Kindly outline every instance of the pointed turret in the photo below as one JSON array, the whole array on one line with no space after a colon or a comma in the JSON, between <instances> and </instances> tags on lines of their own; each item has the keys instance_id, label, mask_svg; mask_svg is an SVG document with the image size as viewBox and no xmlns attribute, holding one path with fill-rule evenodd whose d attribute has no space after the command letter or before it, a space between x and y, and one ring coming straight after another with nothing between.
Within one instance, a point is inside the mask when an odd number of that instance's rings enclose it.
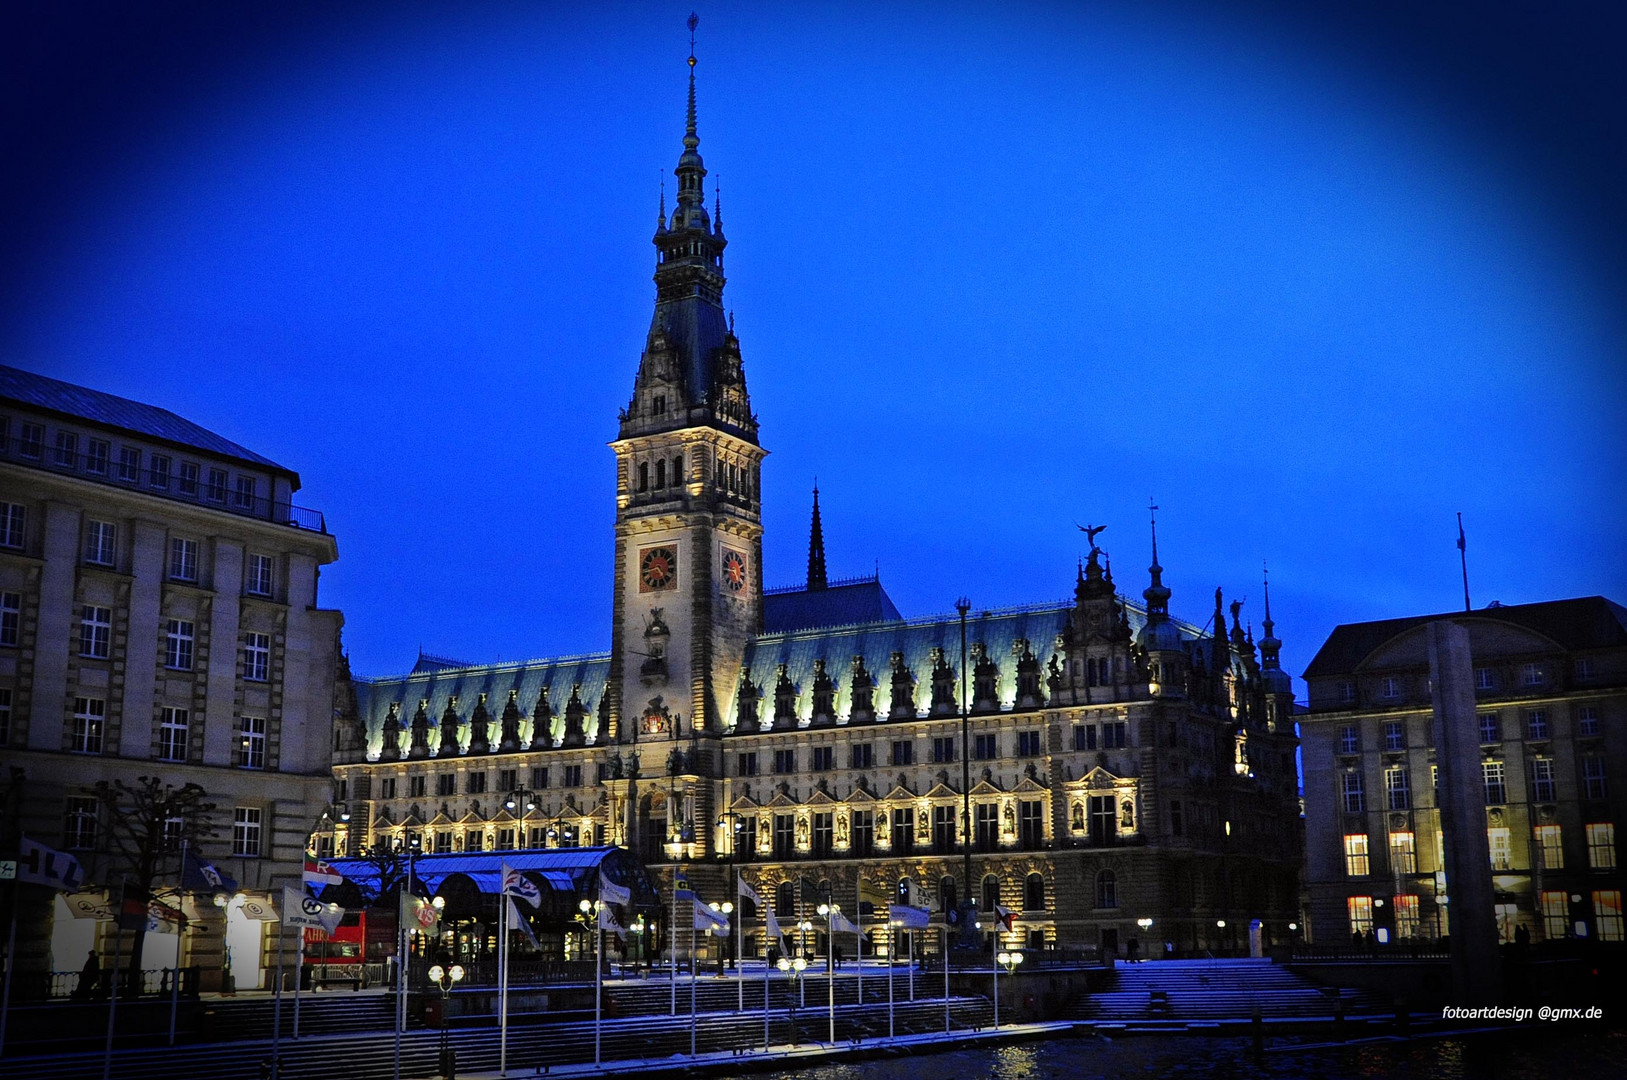
<instances>
[{"instance_id":1,"label":"pointed turret","mask_svg":"<svg viewBox=\"0 0 1627 1080\"><path fill-rule=\"evenodd\" d=\"M813 500L808 559L807 589L811 591L827 589L827 580L826 562L819 501L819 491L816 483L813 489Z\"/></svg>"},{"instance_id":2,"label":"pointed turret","mask_svg":"<svg viewBox=\"0 0 1627 1080\"><path fill-rule=\"evenodd\" d=\"M1279 656L1282 643L1274 634L1274 622L1271 615L1269 592L1269 577L1267 569L1264 574L1264 612L1263 627L1264 635L1259 641L1262 674L1266 691L1272 694L1287 694L1291 702L1293 690L1292 679L1280 666Z\"/></svg>"},{"instance_id":3,"label":"pointed turret","mask_svg":"<svg viewBox=\"0 0 1627 1080\"><path fill-rule=\"evenodd\" d=\"M1183 649L1181 634L1169 618L1168 604L1172 592L1162 582L1162 568L1158 558L1156 531L1156 506L1150 505L1152 560L1149 567L1150 585L1142 592L1146 603L1146 622L1137 638L1137 644L1148 652L1172 652Z\"/></svg>"}]
</instances>

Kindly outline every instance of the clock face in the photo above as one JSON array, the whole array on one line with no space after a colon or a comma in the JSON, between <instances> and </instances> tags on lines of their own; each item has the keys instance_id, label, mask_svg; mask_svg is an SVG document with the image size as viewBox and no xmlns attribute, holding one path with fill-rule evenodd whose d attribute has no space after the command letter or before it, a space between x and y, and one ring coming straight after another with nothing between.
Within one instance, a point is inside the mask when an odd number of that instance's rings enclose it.
<instances>
[{"instance_id":1,"label":"clock face","mask_svg":"<svg viewBox=\"0 0 1627 1080\"><path fill-rule=\"evenodd\" d=\"M722 575L724 584L731 592L741 592L747 584L747 573L745 559L740 553L733 551L726 551L723 556L722 563Z\"/></svg>"},{"instance_id":2,"label":"clock face","mask_svg":"<svg viewBox=\"0 0 1627 1080\"><path fill-rule=\"evenodd\" d=\"M640 560L640 577L641 591L655 591L668 589L674 587L677 570L677 558L675 549L670 547L654 547L643 551Z\"/></svg>"}]
</instances>

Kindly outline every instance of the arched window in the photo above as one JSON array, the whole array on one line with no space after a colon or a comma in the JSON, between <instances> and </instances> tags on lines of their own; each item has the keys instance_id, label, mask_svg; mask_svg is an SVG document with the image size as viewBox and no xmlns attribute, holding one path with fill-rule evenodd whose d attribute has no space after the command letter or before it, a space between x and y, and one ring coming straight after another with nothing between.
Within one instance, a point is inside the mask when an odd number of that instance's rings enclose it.
<instances>
[{"instance_id":1,"label":"arched window","mask_svg":"<svg viewBox=\"0 0 1627 1080\"><path fill-rule=\"evenodd\" d=\"M647 491L649 486L649 467L647 462L641 462L638 467L638 478L637 491L642 492Z\"/></svg>"},{"instance_id":2,"label":"arched window","mask_svg":"<svg viewBox=\"0 0 1627 1080\"><path fill-rule=\"evenodd\" d=\"M684 476L684 459L681 454L673 458L672 467L672 478L674 485L682 484Z\"/></svg>"},{"instance_id":3,"label":"arched window","mask_svg":"<svg viewBox=\"0 0 1627 1080\"><path fill-rule=\"evenodd\" d=\"M737 910L740 919L747 922L758 918L757 903L747 896L739 896Z\"/></svg>"},{"instance_id":4,"label":"arched window","mask_svg":"<svg viewBox=\"0 0 1627 1080\"><path fill-rule=\"evenodd\" d=\"M999 904L999 878L995 875L991 874L984 877L982 884L981 909L986 912L992 912Z\"/></svg>"},{"instance_id":5,"label":"arched window","mask_svg":"<svg viewBox=\"0 0 1627 1080\"><path fill-rule=\"evenodd\" d=\"M910 905L911 901L912 883L908 877L900 879L897 887L896 896L897 898L895 902L902 905Z\"/></svg>"},{"instance_id":6,"label":"arched window","mask_svg":"<svg viewBox=\"0 0 1627 1080\"><path fill-rule=\"evenodd\" d=\"M666 471L667 463L665 459L658 459L656 463L655 478L655 488L660 489L666 487Z\"/></svg>"},{"instance_id":7,"label":"arched window","mask_svg":"<svg viewBox=\"0 0 1627 1080\"><path fill-rule=\"evenodd\" d=\"M1026 877L1024 891L1024 911L1040 911L1045 909L1045 885L1043 876L1038 873L1031 873Z\"/></svg>"},{"instance_id":8,"label":"arched window","mask_svg":"<svg viewBox=\"0 0 1627 1080\"><path fill-rule=\"evenodd\" d=\"M774 906L776 917L781 918L795 918L795 890L791 881L780 882L776 889Z\"/></svg>"},{"instance_id":9,"label":"arched window","mask_svg":"<svg viewBox=\"0 0 1627 1080\"><path fill-rule=\"evenodd\" d=\"M939 893L943 911L947 913L956 909L958 900L957 893L957 882L955 878L946 876L940 879Z\"/></svg>"},{"instance_id":10,"label":"arched window","mask_svg":"<svg viewBox=\"0 0 1627 1080\"><path fill-rule=\"evenodd\" d=\"M1116 874L1111 870L1103 870L1098 873L1096 881L1096 908L1101 909L1112 909L1118 907L1116 887Z\"/></svg>"}]
</instances>

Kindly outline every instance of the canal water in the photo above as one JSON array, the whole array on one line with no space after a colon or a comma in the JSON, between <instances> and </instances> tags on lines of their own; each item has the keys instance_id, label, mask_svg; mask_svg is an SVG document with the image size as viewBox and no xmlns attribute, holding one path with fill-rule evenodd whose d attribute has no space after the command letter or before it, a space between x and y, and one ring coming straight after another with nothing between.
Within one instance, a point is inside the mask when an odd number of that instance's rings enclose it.
<instances>
[{"instance_id":1,"label":"canal water","mask_svg":"<svg viewBox=\"0 0 1627 1080\"><path fill-rule=\"evenodd\" d=\"M1115 1080L1205 1080L1235 1077L1332 1080L1605 1080L1627 1077L1627 1032L1568 1026L1495 1034L1366 1043L1327 1048L1305 1047L1272 1040L1257 1061L1250 1040L1171 1036L1144 1036L1117 1038L1068 1038L1038 1043L850 1063L837 1063L762 1075L777 1080Z\"/></svg>"}]
</instances>

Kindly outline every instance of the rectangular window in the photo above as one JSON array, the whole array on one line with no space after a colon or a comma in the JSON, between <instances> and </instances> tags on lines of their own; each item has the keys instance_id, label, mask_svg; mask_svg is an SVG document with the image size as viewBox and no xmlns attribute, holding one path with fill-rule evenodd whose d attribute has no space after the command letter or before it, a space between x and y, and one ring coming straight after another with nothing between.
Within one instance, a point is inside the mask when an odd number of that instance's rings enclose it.
<instances>
[{"instance_id":1,"label":"rectangular window","mask_svg":"<svg viewBox=\"0 0 1627 1080\"><path fill-rule=\"evenodd\" d=\"M1349 771L1342 774L1342 789L1344 810L1348 813L1359 813L1365 810L1364 788L1362 774L1357 771Z\"/></svg>"},{"instance_id":2,"label":"rectangular window","mask_svg":"<svg viewBox=\"0 0 1627 1080\"><path fill-rule=\"evenodd\" d=\"M189 711L181 708L165 707L161 709L161 720L159 732L159 760L182 763L187 759L189 727Z\"/></svg>"},{"instance_id":3,"label":"rectangular window","mask_svg":"<svg viewBox=\"0 0 1627 1080\"><path fill-rule=\"evenodd\" d=\"M1072 747L1074 751L1083 751L1095 748L1096 734L1094 725L1075 725L1072 730Z\"/></svg>"},{"instance_id":4,"label":"rectangular window","mask_svg":"<svg viewBox=\"0 0 1627 1080\"><path fill-rule=\"evenodd\" d=\"M171 459L167 456L154 454L150 460L148 481L151 488L168 491L171 483Z\"/></svg>"},{"instance_id":5,"label":"rectangular window","mask_svg":"<svg viewBox=\"0 0 1627 1080\"><path fill-rule=\"evenodd\" d=\"M15 647L20 646L20 621L21 595L13 592L0 592L0 646Z\"/></svg>"},{"instance_id":6,"label":"rectangular window","mask_svg":"<svg viewBox=\"0 0 1627 1080\"><path fill-rule=\"evenodd\" d=\"M915 820L913 808L899 808L893 810L891 815L892 825L891 832L892 850L896 853L908 854L913 852L915 847Z\"/></svg>"},{"instance_id":7,"label":"rectangular window","mask_svg":"<svg viewBox=\"0 0 1627 1080\"><path fill-rule=\"evenodd\" d=\"M1620 890L1599 890L1592 893L1593 906L1598 928L1598 936L1601 941L1610 942L1618 942L1624 940L1624 924L1622 906L1622 896Z\"/></svg>"},{"instance_id":8,"label":"rectangular window","mask_svg":"<svg viewBox=\"0 0 1627 1080\"><path fill-rule=\"evenodd\" d=\"M111 609L92 605L86 605L81 608L80 647L80 655L92 658L108 658L110 654L111 630Z\"/></svg>"},{"instance_id":9,"label":"rectangular window","mask_svg":"<svg viewBox=\"0 0 1627 1080\"><path fill-rule=\"evenodd\" d=\"M1480 738L1481 744L1491 744L1501 741L1500 723L1498 715L1494 713L1487 713L1478 715Z\"/></svg>"},{"instance_id":10,"label":"rectangular window","mask_svg":"<svg viewBox=\"0 0 1627 1080\"><path fill-rule=\"evenodd\" d=\"M436 788L438 796L442 797L455 795L455 775L447 773L437 774L437 781Z\"/></svg>"},{"instance_id":11,"label":"rectangular window","mask_svg":"<svg viewBox=\"0 0 1627 1080\"><path fill-rule=\"evenodd\" d=\"M1604 757L1596 752L1583 755L1583 777L1584 797L1591 800L1601 800L1607 798L1607 784Z\"/></svg>"},{"instance_id":12,"label":"rectangular window","mask_svg":"<svg viewBox=\"0 0 1627 1080\"><path fill-rule=\"evenodd\" d=\"M268 555L253 553L249 554L245 590L250 595L270 597L272 590L272 558Z\"/></svg>"},{"instance_id":13,"label":"rectangular window","mask_svg":"<svg viewBox=\"0 0 1627 1080\"><path fill-rule=\"evenodd\" d=\"M745 777L758 775L758 758L756 752L745 752L738 755L737 775Z\"/></svg>"},{"instance_id":14,"label":"rectangular window","mask_svg":"<svg viewBox=\"0 0 1627 1080\"><path fill-rule=\"evenodd\" d=\"M1040 732L1036 730L1018 731L1018 757L1032 757L1041 755L1041 745Z\"/></svg>"},{"instance_id":15,"label":"rectangular window","mask_svg":"<svg viewBox=\"0 0 1627 1080\"><path fill-rule=\"evenodd\" d=\"M955 759L955 741L953 737L935 737L932 742L932 763L952 763Z\"/></svg>"},{"instance_id":16,"label":"rectangular window","mask_svg":"<svg viewBox=\"0 0 1627 1080\"><path fill-rule=\"evenodd\" d=\"M1340 752L1348 754L1360 751L1359 728L1354 725L1348 725L1341 728L1340 743Z\"/></svg>"},{"instance_id":17,"label":"rectangular window","mask_svg":"<svg viewBox=\"0 0 1627 1080\"><path fill-rule=\"evenodd\" d=\"M956 822L957 808L953 806L933 806L932 811L932 842L934 853L948 853L956 850Z\"/></svg>"},{"instance_id":18,"label":"rectangular window","mask_svg":"<svg viewBox=\"0 0 1627 1080\"><path fill-rule=\"evenodd\" d=\"M1543 891L1540 895L1540 905L1543 918L1544 935L1547 940L1558 940L1567 937L1569 929L1569 916L1567 898L1567 893L1563 891Z\"/></svg>"},{"instance_id":19,"label":"rectangular window","mask_svg":"<svg viewBox=\"0 0 1627 1080\"><path fill-rule=\"evenodd\" d=\"M237 857L259 857L262 849L262 810L257 807L235 807L234 812L232 843L232 854Z\"/></svg>"},{"instance_id":20,"label":"rectangular window","mask_svg":"<svg viewBox=\"0 0 1627 1080\"><path fill-rule=\"evenodd\" d=\"M1577 734L1583 736L1595 736L1599 734L1599 726L1597 709L1593 707L1581 707L1578 712Z\"/></svg>"},{"instance_id":21,"label":"rectangular window","mask_svg":"<svg viewBox=\"0 0 1627 1080\"><path fill-rule=\"evenodd\" d=\"M10 435L11 425L10 418L5 416L0 416L0 454L9 451L10 445Z\"/></svg>"},{"instance_id":22,"label":"rectangular window","mask_svg":"<svg viewBox=\"0 0 1627 1080\"><path fill-rule=\"evenodd\" d=\"M44 430L42 425L25 422L20 427L19 445L18 450L20 456L32 460L40 460L42 452Z\"/></svg>"},{"instance_id":23,"label":"rectangular window","mask_svg":"<svg viewBox=\"0 0 1627 1080\"><path fill-rule=\"evenodd\" d=\"M1398 939L1414 938L1418 936L1420 922L1419 915L1419 897L1415 895L1397 895L1392 898L1394 906L1395 932Z\"/></svg>"},{"instance_id":24,"label":"rectangular window","mask_svg":"<svg viewBox=\"0 0 1627 1080\"><path fill-rule=\"evenodd\" d=\"M1527 663L1522 666L1521 682L1523 686L1531 687L1543 685L1543 673L1540 665L1536 663Z\"/></svg>"},{"instance_id":25,"label":"rectangular window","mask_svg":"<svg viewBox=\"0 0 1627 1080\"><path fill-rule=\"evenodd\" d=\"M1406 765L1394 765L1386 768L1384 773L1388 808L1392 810L1404 810L1410 808L1410 780Z\"/></svg>"},{"instance_id":26,"label":"rectangular window","mask_svg":"<svg viewBox=\"0 0 1627 1080\"><path fill-rule=\"evenodd\" d=\"M1556 788L1554 768L1554 759L1547 757L1535 757L1530 760L1530 767L1532 798L1534 802L1554 802L1556 797Z\"/></svg>"},{"instance_id":27,"label":"rectangular window","mask_svg":"<svg viewBox=\"0 0 1627 1080\"><path fill-rule=\"evenodd\" d=\"M817 773L823 773L831 771L834 767L834 747L828 746L817 746L812 749L812 769Z\"/></svg>"},{"instance_id":28,"label":"rectangular window","mask_svg":"<svg viewBox=\"0 0 1627 1080\"><path fill-rule=\"evenodd\" d=\"M468 773L466 781L466 793L472 795L485 793L487 789L488 774L482 770Z\"/></svg>"},{"instance_id":29,"label":"rectangular window","mask_svg":"<svg viewBox=\"0 0 1627 1080\"><path fill-rule=\"evenodd\" d=\"M773 821L773 852L776 858L792 858L795 853L795 815L785 814L775 814Z\"/></svg>"},{"instance_id":30,"label":"rectangular window","mask_svg":"<svg viewBox=\"0 0 1627 1080\"><path fill-rule=\"evenodd\" d=\"M563 787L583 787L582 776L582 767L579 763L574 765L564 765L563 770Z\"/></svg>"},{"instance_id":31,"label":"rectangular window","mask_svg":"<svg viewBox=\"0 0 1627 1080\"><path fill-rule=\"evenodd\" d=\"M1044 829L1043 802L1039 800L1020 800L1018 804L1018 838L1020 847L1025 850L1038 850L1044 847Z\"/></svg>"},{"instance_id":32,"label":"rectangular window","mask_svg":"<svg viewBox=\"0 0 1627 1080\"><path fill-rule=\"evenodd\" d=\"M977 851L993 851L997 849L999 837L998 832L999 806L992 804L983 803L974 806L974 840Z\"/></svg>"},{"instance_id":33,"label":"rectangular window","mask_svg":"<svg viewBox=\"0 0 1627 1080\"><path fill-rule=\"evenodd\" d=\"M1172 836L1180 837L1184 835L1184 823L1181 803L1177 799L1170 802L1170 823Z\"/></svg>"},{"instance_id":34,"label":"rectangular window","mask_svg":"<svg viewBox=\"0 0 1627 1080\"><path fill-rule=\"evenodd\" d=\"M104 699L76 697L71 746L72 753L98 754L102 752L106 710Z\"/></svg>"},{"instance_id":35,"label":"rectangular window","mask_svg":"<svg viewBox=\"0 0 1627 1080\"><path fill-rule=\"evenodd\" d=\"M998 736L994 734L979 734L974 737L974 760L991 760L998 757Z\"/></svg>"},{"instance_id":36,"label":"rectangular window","mask_svg":"<svg viewBox=\"0 0 1627 1080\"><path fill-rule=\"evenodd\" d=\"M834 814L826 812L812 814L812 853L814 857L829 857L833 849L834 823Z\"/></svg>"},{"instance_id":37,"label":"rectangular window","mask_svg":"<svg viewBox=\"0 0 1627 1080\"><path fill-rule=\"evenodd\" d=\"M1397 678L1387 676L1380 679L1381 696L1386 699L1395 699L1401 697L1401 683Z\"/></svg>"},{"instance_id":38,"label":"rectangular window","mask_svg":"<svg viewBox=\"0 0 1627 1080\"><path fill-rule=\"evenodd\" d=\"M1373 929L1373 898L1364 896L1358 897L1348 897L1347 906L1350 927L1353 935L1364 935Z\"/></svg>"},{"instance_id":39,"label":"rectangular window","mask_svg":"<svg viewBox=\"0 0 1627 1080\"><path fill-rule=\"evenodd\" d=\"M77 462L78 452L78 437L77 433L59 430L56 435L53 456L53 461L56 466L67 468L73 468Z\"/></svg>"},{"instance_id":40,"label":"rectangular window","mask_svg":"<svg viewBox=\"0 0 1627 1080\"><path fill-rule=\"evenodd\" d=\"M109 522L90 520L86 523L84 550L84 562L95 565L113 565L115 556L116 524Z\"/></svg>"},{"instance_id":41,"label":"rectangular window","mask_svg":"<svg viewBox=\"0 0 1627 1080\"><path fill-rule=\"evenodd\" d=\"M513 792L519 790L518 771L512 768L498 770L498 791Z\"/></svg>"},{"instance_id":42,"label":"rectangular window","mask_svg":"<svg viewBox=\"0 0 1627 1080\"><path fill-rule=\"evenodd\" d=\"M496 843L496 850L504 851L516 849L515 830L511 827L502 827L497 830Z\"/></svg>"},{"instance_id":43,"label":"rectangular window","mask_svg":"<svg viewBox=\"0 0 1627 1080\"><path fill-rule=\"evenodd\" d=\"M380 792L379 799L392 800L397 797L398 781L396 777L383 777L380 783Z\"/></svg>"},{"instance_id":44,"label":"rectangular window","mask_svg":"<svg viewBox=\"0 0 1627 1080\"><path fill-rule=\"evenodd\" d=\"M1353 703L1356 699L1356 693L1355 684L1350 681L1341 681L1338 685L1338 692L1340 703Z\"/></svg>"},{"instance_id":45,"label":"rectangular window","mask_svg":"<svg viewBox=\"0 0 1627 1080\"><path fill-rule=\"evenodd\" d=\"M409 790L409 798L422 798L426 796L426 775L419 773L408 776Z\"/></svg>"},{"instance_id":46,"label":"rectangular window","mask_svg":"<svg viewBox=\"0 0 1627 1080\"><path fill-rule=\"evenodd\" d=\"M264 717L241 716L239 720L237 735L238 739L234 757L234 765L239 768L250 769L264 769L266 762L266 722Z\"/></svg>"},{"instance_id":47,"label":"rectangular window","mask_svg":"<svg viewBox=\"0 0 1627 1080\"><path fill-rule=\"evenodd\" d=\"M66 800L66 811L64 837L64 846L70 850L87 850L96 848L98 836L98 805L95 797L71 796Z\"/></svg>"},{"instance_id":48,"label":"rectangular window","mask_svg":"<svg viewBox=\"0 0 1627 1080\"><path fill-rule=\"evenodd\" d=\"M909 765L913 763L913 743L909 741L894 741L891 745L891 765Z\"/></svg>"},{"instance_id":49,"label":"rectangular window","mask_svg":"<svg viewBox=\"0 0 1627 1080\"><path fill-rule=\"evenodd\" d=\"M1475 668L1475 689L1480 690L1487 690L1495 688L1495 678L1492 669L1486 668Z\"/></svg>"},{"instance_id":50,"label":"rectangular window","mask_svg":"<svg viewBox=\"0 0 1627 1080\"><path fill-rule=\"evenodd\" d=\"M200 467L197 463L183 461L180 465L178 471L177 486L180 493L195 497L199 491Z\"/></svg>"},{"instance_id":51,"label":"rectangular window","mask_svg":"<svg viewBox=\"0 0 1627 1080\"><path fill-rule=\"evenodd\" d=\"M243 509L252 509L255 504L257 482L255 477L239 475L236 480L234 495L234 505Z\"/></svg>"},{"instance_id":52,"label":"rectangular window","mask_svg":"<svg viewBox=\"0 0 1627 1080\"><path fill-rule=\"evenodd\" d=\"M169 576L174 580L189 582L196 582L198 572L198 541L178 537L171 540L170 553Z\"/></svg>"},{"instance_id":53,"label":"rectangular window","mask_svg":"<svg viewBox=\"0 0 1627 1080\"><path fill-rule=\"evenodd\" d=\"M1482 762L1484 800L1488 805L1503 804L1507 802L1504 763L1499 760L1488 760Z\"/></svg>"},{"instance_id":54,"label":"rectangular window","mask_svg":"<svg viewBox=\"0 0 1627 1080\"><path fill-rule=\"evenodd\" d=\"M1541 860L1540 867L1546 870L1556 870L1563 869L1564 861L1561 826L1556 824L1537 825L1534 830L1535 846Z\"/></svg>"},{"instance_id":55,"label":"rectangular window","mask_svg":"<svg viewBox=\"0 0 1627 1080\"><path fill-rule=\"evenodd\" d=\"M870 811L853 811L851 818L851 853L859 857L868 857L874 853L874 813ZM748 819L748 823L754 823L754 819ZM749 851L751 847L744 848Z\"/></svg>"},{"instance_id":56,"label":"rectangular window","mask_svg":"<svg viewBox=\"0 0 1627 1080\"><path fill-rule=\"evenodd\" d=\"M1123 722L1102 723L1103 748L1123 748L1127 746L1127 723Z\"/></svg>"},{"instance_id":57,"label":"rectangular window","mask_svg":"<svg viewBox=\"0 0 1627 1080\"><path fill-rule=\"evenodd\" d=\"M1117 825L1117 816L1115 810L1115 799L1112 795L1104 796L1088 796L1089 829L1091 842L1098 845L1111 843L1116 839Z\"/></svg>"},{"instance_id":58,"label":"rectangular window","mask_svg":"<svg viewBox=\"0 0 1627 1080\"><path fill-rule=\"evenodd\" d=\"M85 468L88 473L105 476L109 470L110 458L110 444L105 440L92 438L88 441L85 462Z\"/></svg>"},{"instance_id":59,"label":"rectangular window","mask_svg":"<svg viewBox=\"0 0 1627 1080\"><path fill-rule=\"evenodd\" d=\"M0 686L0 747L8 746L12 711L12 692L10 688Z\"/></svg>"},{"instance_id":60,"label":"rectangular window","mask_svg":"<svg viewBox=\"0 0 1627 1080\"><path fill-rule=\"evenodd\" d=\"M1491 866L1494 871L1509 871L1512 867L1511 835L1508 827L1488 827L1487 832Z\"/></svg>"},{"instance_id":61,"label":"rectangular window","mask_svg":"<svg viewBox=\"0 0 1627 1080\"><path fill-rule=\"evenodd\" d=\"M132 483L139 482L141 467L141 450L128 447L121 447L119 453L117 476L119 480Z\"/></svg>"},{"instance_id":62,"label":"rectangular window","mask_svg":"<svg viewBox=\"0 0 1627 1080\"><path fill-rule=\"evenodd\" d=\"M775 750L774 769L775 774L787 774L796 772L796 765L795 760L796 756L794 748Z\"/></svg>"},{"instance_id":63,"label":"rectangular window","mask_svg":"<svg viewBox=\"0 0 1627 1080\"><path fill-rule=\"evenodd\" d=\"M192 621L171 619L166 622L165 666L172 669L183 670L191 670L193 666L195 640L194 635L194 625Z\"/></svg>"},{"instance_id":64,"label":"rectangular window","mask_svg":"<svg viewBox=\"0 0 1627 1080\"><path fill-rule=\"evenodd\" d=\"M1385 749L1391 751L1397 751L1406 749L1405 725L1403 722L1386 722L1384 726L1385 738Z\"/></svg>"},{"instance_id":65,"label":"rectangular window","mask_svg":"<svg viewBox=\"0 0 1627 1080\"><path fill-rule=\"evenodd\" d=\"M263 682L269 680L269 668L271 639L269 634L251 632L245 635L244 676L246 680Z\"/></svg>"},{"instance_id":66,"label":"rectangular window","mask_svg":"<svg viewBox=\"0 0 1627 1080\"><path fill-rule=\"evenodd\" d=\"M528 847L534 849L544 848L548 845L546 841L547 835L547 828L544 826L533 826L529 828L528 841Z\"/></svg>"},{"instance_id":67,"label":"rectangular window","mask_svg":"<svg viewBox=\"0 0 1627 1080\"><path fill-rule=\"evenodd\" d=\"M0 502L0 546L18 548L23 547L26 518L26 506L17 503Z\"/></svg>"},{"instance_id":68,"label":"rectangular window","mask_svg":"<svg viewBox=\"0 0 1627 1080\"><path fill-rule=\"evenodd\" d=\"M1416 873L1416 858L1415 835L1412 831L1397 831L1389 833L1389 851L1391 873L1408 875Z\"/></svg>"},{"instance_id":69,"label":"rectangular window","mask_svg":"<svg viewBox=\"0 0 1627 1080\"><path fill-rule=\"evenodd\" d=\"M467 831L465 837L464 850L468 852L479 852L484 850L485 835L483 829L476 828ZM569 842L570 835L567 831L567 843L563 846L578 846L573 842Z\"/></svg>"},{"instance_id":70,"label":"rectangular window","mask_svg":"<svg viewBox=\"0 0 1627 1080\"><path fill-rule=\"evenodd\" d=\"M1345 866L1348 877L1366 877L1370 871L1369 838L1364 832L1344 835Z\"/></svg>"},{"instance_id":71,"label":"rectangular window","mask_svg":"<svg viewBox=\"0 0 1627 1080\"><path fill-rule=\"evenodd\" d=\"M1549 738L1549 724L1546 710L1531 710L1526 713L1527 738L1533 740L1545 740Z\"/></svg>"},{"instance_id":72,"label":"rectangular window","mask_svg":"<svg viewBox=\"0 0 1627 1080\"><path fill-rule=\"evenodd\" d=\"M1581 681L1585 681L1591 678L1593 674L1593 670L1591 659L1587 658L1577 658L1574 662L1574 675L1577 680Z\"/></svg>"},{"instance_id":73,"label":"rectangular window","mask_svg":"<svg viewBox=\"0 0 1627 1080\"><path fill-rule=\"evenodd\" d=\"M872 743L858 743L852 745L850 749L850 766L855 769L869 769L874 767L874 749Z\"/></svg>"},{"instance_id":74,"label":"rectangular window","mask_svg":"<svg viewBox=\"0 0 1627 1080\"><path fill-rule=\"evenodd\" d=\"M1588 850L1589 868L1597 870L1612 870L1616 868L1617 862L1614 841L1614 823L1588 823L1585 827Z\"/></svg>"},{"instance_id":75,"label":"rectangular window","mask_svg":"<svg viewBox=\"0 0 1627 1080\"><path fill-rule=\"evenodd\" d=\"M227 473L224 469L210 468L207 474L207 482L205 490L205 495L210 501L221 502L225 501L227 490Z\"/></svg>"}]
</instances>

